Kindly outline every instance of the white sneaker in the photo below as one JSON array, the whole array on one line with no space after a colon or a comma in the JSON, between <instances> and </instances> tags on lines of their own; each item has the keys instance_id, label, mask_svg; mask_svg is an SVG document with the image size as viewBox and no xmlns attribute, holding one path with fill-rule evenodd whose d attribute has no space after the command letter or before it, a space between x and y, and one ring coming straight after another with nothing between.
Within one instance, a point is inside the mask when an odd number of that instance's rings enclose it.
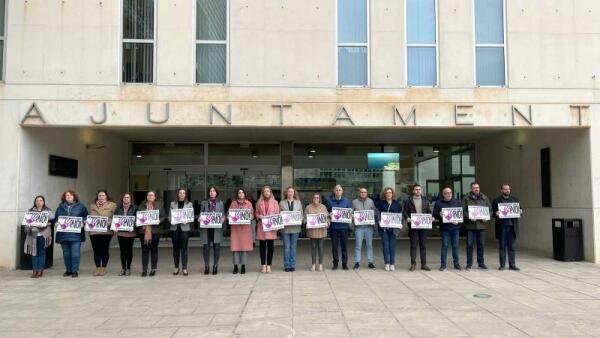
<instances>
[{"instance_id":1,"label":"white sneaker","mask_svg":"<svg viewBox=\"0 0 600 338\"><path fill-rule=\"evenodd\" d=\"M395 271L395 267L392 263L392 265L390 265L390 271Z\"/></svg>"},{"instance_id":2,"label":"white sneaker","mask_svg":"<svg viewBox=\"0 0 600 338\"><path fill-rule=\"evenodd\" d=\"M385 264L385 271L390 271L390 265L389 264Z\"/></svg>"},{"instance_id":3,"label":"white sneaker","mask_svg":"<svg viewBox=\"0 0 600 338\"><path fill-rule=\"evenodd\" d=\"M316 269L316 267L314 263L311 267L311 271L315 271Z\"/></svg>"},{"instance_id":4,"label":"white sneaker","mask_svg":"<svg viewBox=\"0 0 600 338\"><path fill-rule=\"evenodd\" d=\"M319 264L318 269L319 272L322 272L323 270L323 265L321 264Z\"/></svg>"}]
</instances>

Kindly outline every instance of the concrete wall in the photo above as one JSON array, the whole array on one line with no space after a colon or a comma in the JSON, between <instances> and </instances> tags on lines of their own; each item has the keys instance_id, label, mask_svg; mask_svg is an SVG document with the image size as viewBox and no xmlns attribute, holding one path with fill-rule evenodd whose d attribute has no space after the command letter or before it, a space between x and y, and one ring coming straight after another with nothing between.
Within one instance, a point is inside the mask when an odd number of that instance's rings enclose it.
<instances>
[{"instance_id":1,"label":"concrete wall","mask_svg":"<svg viewBox=\"0 0 600 338\"><path fill-rule=\"evenodd\" d=\"M590 129L581 130L558 130L546 131L520 130L505 132L497 135L484 137L477 143L476 162L477 179L482 187L482 191L491 198L498 197L501 183L506 182L512 185L514 195L520 198L524 213L522 217L518 247L537 251L552 256L552 218L582 218L584 223L584 243L585 259L589 261L600 262L598 254L597 226L593 220L597 207L593 208L593 199L592 188ZM552 208L543 208L541 201L540 148L551 147L551 180ZM488 234L489 240L494 238L493 225Z\"/></svg>"}]
</instances>

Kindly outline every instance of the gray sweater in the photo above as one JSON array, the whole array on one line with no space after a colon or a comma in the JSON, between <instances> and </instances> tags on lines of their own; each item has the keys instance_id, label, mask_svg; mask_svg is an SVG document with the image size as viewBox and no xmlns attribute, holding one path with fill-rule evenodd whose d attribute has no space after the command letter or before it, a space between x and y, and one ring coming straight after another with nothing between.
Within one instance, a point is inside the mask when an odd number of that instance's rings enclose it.
<instances>
[{"instance_id":1,"label":"gray sweater","mask_svg":"<svg viewBox=\"0 0 600 338\"><path fill-rule=\"evenodd\" d=\"M292 210L289 209L287 199L284 199L280 201L280 210L282 211L298 211L302 212L302 203L298 200L293 200L293 205ZM288 226L286 225L284 229L281 230L281 233L289 233L287 234L294 233L299 233L301 230L301 225L295 226Z\"/></svg>"},{"instance_id":2,"label":"gray sweater","mask_svg":"<svg viewBox=\"0 0 600 338\"><path fill-rule=\"evenodd\" d=\"M376 219L377 221L379 212L375 205L373 200L372 199L367 197L364 201L362 201L358 198L353 200L352 203L352 208L354 211L365 210L373 210L375 221ZM359 227L364 227L369 226L373 227L376 225L367 225L365 226L356 226Z\"/></svg>"}]
</instances>

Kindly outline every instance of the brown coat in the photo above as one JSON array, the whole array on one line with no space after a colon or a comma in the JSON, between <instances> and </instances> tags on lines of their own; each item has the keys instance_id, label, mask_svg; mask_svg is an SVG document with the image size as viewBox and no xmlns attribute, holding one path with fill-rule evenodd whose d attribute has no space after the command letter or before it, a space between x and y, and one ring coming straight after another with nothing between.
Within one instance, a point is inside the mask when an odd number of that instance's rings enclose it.
<instances>
[{"instance_id":1,"label":"brown coat","mask_svg":"<svg viewBox=\"0 0 600 338\"><path fill-rule=\"evenodd\" d=\"M328 210L324 204L312 205L314 204L310 204L306 206L304 213L306 222L306 215L311 214L316 214L323 213L328 214ZM319 228L315 229L307 229L307 236L310 238L314 238L316 239L321 238L325 238L327 234L327 228ZM327 222L329 227L330 222L329 215Z\"/></svg>"},{"instance_id":2,"label":"brown coat","mask_svg":"<svg viewBox=\"0 0 600 338\"><path fill-rule=\"evenodd\" d=\"M103 235L112 236L114 231L110 230L110 225L112 221L112 216L113 216L117 206L113 201L107 201L102 207L98 208L98 206L94 203L90 204L90 209L89 215L97 216L101 216L108 217L109 230L105 233L88 231L90 236L97 235Z\"/></svg>"}]
</instances>

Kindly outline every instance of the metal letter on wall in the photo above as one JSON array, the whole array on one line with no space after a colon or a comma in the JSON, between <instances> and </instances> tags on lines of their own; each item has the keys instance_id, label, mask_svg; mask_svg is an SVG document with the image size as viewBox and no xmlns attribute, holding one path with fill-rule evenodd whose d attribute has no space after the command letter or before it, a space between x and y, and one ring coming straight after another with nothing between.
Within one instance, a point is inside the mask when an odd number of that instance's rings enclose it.
<instances>
[{"instance_id":1,"label":"metal letter on wall","mask_svg":"<svg viewBox=\"0 0 600 338\"><path fill-rule=\"evenodd\" d=\"M284 108L290 108L293 106L290 104L273 104L272 107L275 108L279 108L280 124L280 125L284 125L284 117L283 112Z\"/></svg>"},{"instance_id":2,"label":"metal letter on wall","mask_svg":"<svg viewBox=\"0 0 600 338\"><path fill-rule=\"evenodd\" d=\"M396 106L394 106L393 115L394 125L398 125L398 117L404 126L406 126L409 121L412 120L414 125L416 126L416 106L413 106L408 114L404 117L401 114Z\"/></svg>"},{"instance_id":3,"label":"metal letter on wall","mask_svg":"<svg viewBox=\"0 0 600 338\"><path fill-rule=\"evenodd\" d=\"M210 125L213 125L214 120L213 119L213 114L216 113L229 125L231 125L231 114L232 110L231 108L231 104L228 105L228 109L227 116L226 116L219 111L215 106L211 104L209 108L210 114Z\"/></svg>"},{"instance_id":4,"label":"metal letter on wall","mask_svg":"<svg viewBox=\"0 0 600 338\"><path fill-rule=\"evenodd\" d=\"M473 108L473 105L455 105L454 111L455 119L455 125L474 125L473 114L459 112L459 110L463 109L464 108ZM464 120L469 118L469 115L471 119L466 121Z\"/></svg>"},{"instance_id":5,"label":"metal letter on wall","mask_svg":"<svg viewBox=\"0 0 600 338\"><path fill-rule=\"evenodd\" d=\"M103 102L102 107L102 119L98 120L95 119L93 115L90 116L90 120L92 124L104 124L107 120L107 103L105 102Z\"/></svg>"},{"instance_id":6,"label":"metal letter on wall","mask_svg":"<svg viewBox=\"0 0 600 338\"><path fill-rule=\"evenodd\" d=\"M341 120L342 121L347 121L351 122L349 123L354 126L355 124L346 108L343 106L342 106L337 113L332 123L332 125L336 125L337 122ZM344 115L341 114L345 113L344 114Z\"/></svg>"},{"instance_id":7,"label":"metal letter on wall","mask_svg":"<svg viewBox=\"0 0 600 338\"><path fill-rule=\"evenodd\" d=\"M570 105L570 108L573 108L577 109L578 113L578 120L579 126L582 126L583 119L582 114L582 109L588 109L591 107L588 105Z\"/></svg>"},{"instance_id":8,"label":"metal letter on wall","mask_svg":"<svg viewBox=\"0 0 600 338\"><path fill-rule=\"evenodd\" d=\"M528 116L526 116L517 108L516 108L513 104L511 109L512 111L512 123L514 127L516 125L516 121L515 117L517 113L519 115L530 125L532 125L532 107L533 106L529 105Z\"/></svg>"},{"instance_id":9,"label":"metal letter on wall","mask_svg":"<svg viewBox=\"0 0 600 338\"><path fill-rule=\"evenodd\" d=\"M152 117L151 104L147 102L147 118L148 122L155 124L162 124L166 123L169 119L170 115L170 103L167 102L165 105L165 118L162 120L154 120Z\"/></svg>"},{"instance_id":10,"label":"metal letter on wall","mask_svg":"<svg viewBox=\"0 0 600 338\"><path fill-rule=\"evenodd\" d=\"M34 118L38 119L44 124L46 124L46 121L41 111L38 106L34 101L24 116L21 121L21 124L23 124L30 118Z\"/></svg>"}]
</instances>

